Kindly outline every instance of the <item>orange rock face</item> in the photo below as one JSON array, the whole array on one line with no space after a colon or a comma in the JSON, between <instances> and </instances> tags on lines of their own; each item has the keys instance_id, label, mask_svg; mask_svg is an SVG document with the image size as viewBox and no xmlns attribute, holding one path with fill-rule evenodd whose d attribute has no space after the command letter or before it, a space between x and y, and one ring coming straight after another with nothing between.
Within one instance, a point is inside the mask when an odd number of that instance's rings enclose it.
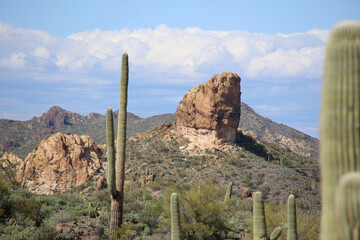
<instances>
[{"instance_id":1,"label":"orange rock face","mask_svg":"<svg viewBox=\"0 0 360 240\"><path fill-rule=\"evenodd\" d=\"M81 185L88 182L93 176L92 174L100 171L101 167L100 159L101 151L89 136L68 135L60 133L56 133L46 140L43 140L35 150L29 154L19 168L17 173L18 179L28 187L31 192L48 195L64 191L67 189Z\"/></svg>"},{"instance_id":2,"label":"orange rock face","mask_svg":"<svg viewBox=\"0 0 360 240\"><path fill-rule=\"evenodd\" d=\"M240 119L241 93L240 83L241 79L236 73L227 72L220 75L216 75L209 79L205 84L196 86L188 92L180 102L175 115L177 124L180 128L184 129L188 128L198 130L208 130L207 134L212 135L219 140L218 143L227 142L235 142L236 132Z\"/></svg>"},{"instance_id":3,"label":"orange rock face","mask_svg":"<svg viewBox=\"0 0 360 240\"><path fill-rule=\"evenodd\" d=\"M16 155L10 152L6 152L0 159L0 164L4 167L15 167L21 163L22 161L23 160Z\"/></svg>"}]
</instances>

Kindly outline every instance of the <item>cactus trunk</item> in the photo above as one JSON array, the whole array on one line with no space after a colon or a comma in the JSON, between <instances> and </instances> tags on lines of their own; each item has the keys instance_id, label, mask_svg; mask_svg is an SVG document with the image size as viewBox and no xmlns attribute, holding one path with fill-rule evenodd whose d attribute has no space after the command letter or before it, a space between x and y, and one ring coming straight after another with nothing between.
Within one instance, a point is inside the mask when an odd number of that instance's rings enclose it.
<instances>
[{"instance_id":1,"label":"cactus trunk","mask_svg":"<svg viewBox=\"0 0 360 240\"><path fill-rule=\"evenodd\" d=\"M126 133L127 107L128 72L128 55L123 53L122 60L122 64L120 84L120 95L119 106L118 127L117 140L116 157L116 161L115 158L114 139L113 118L111 107L107 111L107 117L106 122L108 158L108 181L111 198L110 224L110 239L115 239L116 233L122 224L123 212L124 190L125 168Z\"/></svg>"},{"instance_id":2,"label":"cactus trunk","mask_svg":"<svg viewBox=\"0 0 360 240\"><path fill-rule=\"evenodd\" d=\"M253 239L256 240L265 240L269 239L271 240L275 240L279 238L282 232L282 228L278 227L271 233L270 238L268 238L267 233L266 222L264 204L263 198L261 192L256 192L254 197L253 204Z\"/></svg>"},{"instance_id":3,"label":"cactus trunk","mask_svg":"<svg viewBox=\"0 0 360 240\"><path fill-rule=\"evenodd\" d=\"M265 238L266 240L267 236L266 224L265 215L264 204L262 194L261 192L256 192L254 196L253 205L253 228L254 240L261 240Z\"/></svg>"},{"instance_id":4,"label":"cactus trunk","mask_svg":"<svg viewBox=\"0 0 360 240\"><path fill-rule=\"evenodd\" d=\"M360 172L360 24L355 22L344 22L336 25L330 36L326 51L323 82L322 109L320 125L320 159L322 179L322 205L321 240L350 239L352 238L344 238L338 231L340 226L335 215L335 205L336 189L342 176L352 172Z\"/></svg>"},{"instance_id":5,"label":"cactus trunk","mask_svg":"<svg viewBox=\"0 0 360 240\"><path fill-rule=\"evenodd\" d=\"M172 193L171 198L170 206L171 216L171 240L180 240L182 239L181 235L180 218L180 213L179 208L178 197L177 193Z\"/></svg>"},{"instance_id":6,"label":"cactus trunk","mask_svg":"<svg viewBox=\"0 0 360 240\"><path fill-rule=\"evenodd\" d=\"M297 231L296 212L296 206L295 197L292 195L290 195L288 199L288 221L287 240L296 240L297 238Z\"/></svg>"}]
</instances>

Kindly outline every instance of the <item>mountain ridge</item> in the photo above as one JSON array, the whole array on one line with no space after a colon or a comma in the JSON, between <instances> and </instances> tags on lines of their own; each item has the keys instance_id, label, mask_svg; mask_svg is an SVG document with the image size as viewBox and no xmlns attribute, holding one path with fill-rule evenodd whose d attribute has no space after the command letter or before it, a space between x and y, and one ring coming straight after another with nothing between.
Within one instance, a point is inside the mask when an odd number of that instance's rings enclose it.
<instances>
[{"instance_id":1,"label":"mountain ridge","mask_svg":"<svg viewBox=\"0 0 360 240\"><path fill-rule=\"evenodd\" d=\"M26 156L30 152L39 144L41 140L47 138L52 134L59 132L68 134L89 135L96 143L101 145L105 143L105 116L98 113L91 113L86 116L68 111L58 106L53 106L40 117L34 117L30 120L24 121L20 121L0 119L0 153L13 152L22 157ZM286 125L277 123L258 114L250 107L242 101L241 106L241 115L239 124L239 128L246 134L251 136L257 140L277 144L283 147L289 147L292 151L297 152L316 159L318 158L318 148L319 140ZM139 133L148 131L162 124L171 123L175 121L175 114L170 113L152 116L147 118L142 118L132 113L128 112L127 137L131 137ZM117 118L117 111L114 111L114 117Z\"/></svg>"}]
</instances>

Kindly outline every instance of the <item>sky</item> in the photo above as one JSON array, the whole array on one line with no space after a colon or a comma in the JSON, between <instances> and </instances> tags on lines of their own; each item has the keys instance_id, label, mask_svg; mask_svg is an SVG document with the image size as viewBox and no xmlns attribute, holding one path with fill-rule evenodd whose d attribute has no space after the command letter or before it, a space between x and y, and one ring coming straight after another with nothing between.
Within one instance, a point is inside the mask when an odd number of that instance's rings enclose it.
<instances>
[{"instance_id":1,"label":"sky","mask_svg":"<svg viewBox=\"0 0 360 240\"><path fill-rule=\"evenodd\" d=\"M344 20L360 20L360 0L305 0L301 1L263 0L246 1L242 0L205 1L201 0L166 0L124 0L118 1L70 0L0 0L0 119L28 120L45 112L52 106L57 105L67 110L86 115L92 112L104 114L108 106L118 110L120 69L122 53L128 53L130 67L128 105L128 111L143 117L175 112L179 102L186 93L196 85L205 83L211 76L225 72L236 72L241 77L242 99L258 113L275 121L292 127L318 138L318 125L320 109L322 68L326 42L330 31L335 24Z\"/></svg>"}]
</instances>

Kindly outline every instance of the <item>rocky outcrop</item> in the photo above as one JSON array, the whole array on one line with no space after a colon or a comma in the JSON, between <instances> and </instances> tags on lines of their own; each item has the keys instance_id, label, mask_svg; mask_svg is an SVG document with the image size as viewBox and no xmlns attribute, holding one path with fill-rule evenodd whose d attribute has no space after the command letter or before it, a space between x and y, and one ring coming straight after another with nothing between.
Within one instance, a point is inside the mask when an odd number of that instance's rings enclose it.
<instances>
[{"instance_id":1,"label":"rocky outcrop","mask_svg":"<svg viewBox=\"0 0 360 240\"><path fill-rule=\"evenodd\" d=\"M240 88L240 77L235 73L226 72L220 75L216 75L209 79L205 84L196 86L187 93L180 102L175 115L178 129L186 135L198 136L214 144L220 144L226 142L235 142L236 136L236 130L238 126L240 118L240 99L241 95Z\"/></svg>"},{"instance_id":2,"label":"rocky outcrop","mask_svg":"<svg viewBox=\"0 0 360 240\"><path fill-rule=\"evenodd\" d=\"M26 185L30 191L39 194L53 194L74 187L84 184L90 181L94 173L98 173L101 168L100 158L102 153L100 149L89 136L68 135L60 133L56 133L46 140L43 140L34 151L29 154L19 168L17 173L19 181Z\"/></svg>"},{"instance_id":3,"label":"rocky outcrop","mask_svg":"<svg viewBox=\"0 0 360 240\"><path fill-rule=\"evenodd\" d=\"M51 128L55 129L59 128L64 125L72 125L77 124L83 121L84 121L85 117L77 113L70 112L63 109L57 106L53 106L45 113L40 117L35 117L31 120L41 123L47 127L51 127Z\"/></svg>"},{"instance_id":4,"label":"rocky outcrop","mask_svg":"<svg viewBox=\"0 0 360 240\"><path fill-rule=\"evenodd\" d=\"M22 159L20 158L16 155L10 152L6 152L0 159L0 163L2 167L15 167L22 163Z\"/></svg>"}]
</instances>

